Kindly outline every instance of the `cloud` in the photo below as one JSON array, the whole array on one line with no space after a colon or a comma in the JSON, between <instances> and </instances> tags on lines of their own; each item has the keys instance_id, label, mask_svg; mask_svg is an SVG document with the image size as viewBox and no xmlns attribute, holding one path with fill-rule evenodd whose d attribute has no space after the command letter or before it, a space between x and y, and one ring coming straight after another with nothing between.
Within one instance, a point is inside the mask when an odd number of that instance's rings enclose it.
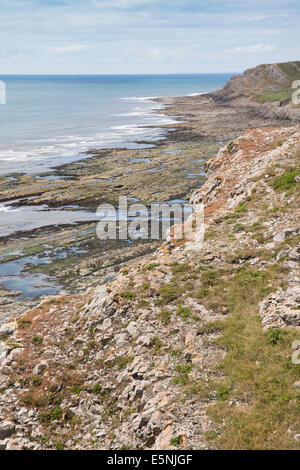
<instances>
[{"instance_id":1,"label":"cloud","mask_svg":"<svg viewBox=\"0 0 300 470\"><path fill-rule=\"evenodd\" d=\"M275 45L271 44L267 44L259 43L259 44L244 46L238 46L228 50L226 50L226 52L231 53L261 53L274 51L278 48Z\"/></svg>"},{"instance_id":2,"label":"cloud","mask_svg":"<svg viewBox=\"0 0 300 470\"><path fill-rule=\"evenodd\" d=\"M75 44L71 44L63 46L52 47L48 48L46 52L50 53L51 54L59 54L57 55L65 54L69 54L80 53L86 50L88 47L87 45L78 43L73 43Z\"/></svg>"},{"instance_id":3,"label":"cloud","mask_svg":"<svg viewBox=\"0 0 300 470\"><path fill-rule=\"evenodd\" d=\"M166 73L237 72L261 62L267 63L295 59L299 54L300 31L299 27L300 7L299 0L249 0L245 3L238 0L48 0L0 0L1 14L0 47L0 59L4 65L1 73Z\"/></svg>"},{"instance_id":4,"label":"cloud","mask_svg":"<svg viewBox=\"0 0 300 470\"><path fill-rule=\"evenodd\" d=\"M15 53L10 56L6 57L5 61L6 60L8 62L18 62L24 60L22 59L26 59L26 54L22 53Z\"/></svg>"}]
</instances>

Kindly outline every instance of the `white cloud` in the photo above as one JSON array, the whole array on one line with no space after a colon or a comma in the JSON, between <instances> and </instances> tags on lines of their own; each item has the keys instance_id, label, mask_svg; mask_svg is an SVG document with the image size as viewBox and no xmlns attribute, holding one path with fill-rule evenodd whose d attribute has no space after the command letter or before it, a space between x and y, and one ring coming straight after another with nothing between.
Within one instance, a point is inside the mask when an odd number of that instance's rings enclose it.
<instances>
[{"instance_id":1,"label":"white cloud","mask_svg":"<svg viewBox=\"0 0 300 470\"><path fill-rule=\"evenodd\" d=\"M20 53L13 54L10 56L4 59L8 62L18 62L24 60L22 59L26 59L26 54L20 52Z\"/></svg>"},{"instance_id":2,"label":"white cloud","mask_svg":"<svg viewBox=\"0 0 300 470\"><path fill-rule=\"evenodd\" d=\"M52 47L47 49L47 52L51 54L69 54L78 53L82 52L86 50L88 46L84 44L76 43L72 44L71 44L63 46Z\"/></svg>"},{"instance_id":3,"label":"white cloud","mask_svg":"<svg viewBox=\"0 0 300 470\"><path fill-rule=\"evenodd\" d=\"M300 0L249 0L245 3L238 0L154 0L12 0L8 1L0 0L2 26L0 32L0 59L3 64L2 73L164 73L191 72L239 72L260 62L268 63L294 59L299 56L300 31L299 26Z\"/></svg>"},{"instance_id":4,"label":"white cloud","mask_svg":"<svg viewBox=\"0 0 300 470\"><path fill-rule=\"evenodd\" d=\"M233 53L261 53L274 51L277 49L275 45L271 44L265 44L261 43L259 44L244 46L238 46L226 51L226 52Z\"/></svg>"}]
</instances>

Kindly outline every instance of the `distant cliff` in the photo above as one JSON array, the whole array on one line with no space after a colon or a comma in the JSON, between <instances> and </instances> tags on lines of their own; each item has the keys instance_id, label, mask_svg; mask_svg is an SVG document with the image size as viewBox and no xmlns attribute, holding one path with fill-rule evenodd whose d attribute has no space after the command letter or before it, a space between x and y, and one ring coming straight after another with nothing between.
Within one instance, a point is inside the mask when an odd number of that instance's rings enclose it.
<instances>
[{"instance_id":1,"label":"distant cliff","mask_svg":"<svg viewBox=\"0 0 300 470\"><path fill-rule=\"evenodd\" d=\"M292 103L291 97L295 89L292 88L293 81L300 80L300 61L289 62L273 64L263 64L247 70L241 75L234 75L223 88L210 94L216 102L227 104L231 104L235 103L239 105L246 101L247 103L251 102L253 106L257 108L257 113L279 118L286 119L300 120L300 107Z\"/></svg>"}]
</instances>

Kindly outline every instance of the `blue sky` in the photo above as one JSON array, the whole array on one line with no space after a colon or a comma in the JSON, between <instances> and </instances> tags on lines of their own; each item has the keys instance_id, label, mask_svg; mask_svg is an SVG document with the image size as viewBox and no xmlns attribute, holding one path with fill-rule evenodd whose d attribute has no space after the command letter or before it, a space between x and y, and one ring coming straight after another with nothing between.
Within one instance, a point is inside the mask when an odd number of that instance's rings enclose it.
<instances>
[{"instance_id":1,"label":"blue sky","mask_svg":"<svg viewBox=\"0 0 300 470\"><path fill-rule=\"evenodd\" d=\"M1 74L15 73L185 73L234 72L262 63L300 59L299 47L300 41L300 0L102 0L0 0L0 48Z\"/></svg>"}]
</instances>

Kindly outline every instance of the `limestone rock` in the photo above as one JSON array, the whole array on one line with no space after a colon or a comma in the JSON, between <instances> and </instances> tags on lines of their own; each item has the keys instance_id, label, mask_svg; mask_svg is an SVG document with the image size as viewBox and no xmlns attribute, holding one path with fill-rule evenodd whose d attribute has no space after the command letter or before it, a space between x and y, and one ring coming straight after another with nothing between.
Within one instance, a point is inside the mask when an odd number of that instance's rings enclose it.
<instances>
[{"instance_id":1,"label":"limestone rock","mask_svg":"<svg viewBox=\"0 0 300 470\"><path fill-rule=\"evenodd\" d=\"M2 440L12 435L15 429L15 425L13 422L6 420L1 422L0 423L0 440Z\"/></svg>"},{"instance_id":2,"label":"limestone rock","mask_svg":"<svg viewBox=\"0 0 300 470\"><path fill-rule=\"evenodd\" d=\"M42 374L42 373L46 368L48 364L46 361L43 361L41 362L35 366L33 370L33 374L38 375Z\"/></svg>"},{"instance_id":3,"label":"limestone rock","mask_svg":"<svg viewBox=\"0 0 300 470\"><path fill-rule=\"evenodd\" d=\"M300 326L300 312L299 308L300 286L294 286L284 291L281 289L276 292L269 295L259 304L259 313L261 317L264 331L265 331L271 328L282 328L287 326L291 326L295 327Z\"/></svg>"}]
</instances>

